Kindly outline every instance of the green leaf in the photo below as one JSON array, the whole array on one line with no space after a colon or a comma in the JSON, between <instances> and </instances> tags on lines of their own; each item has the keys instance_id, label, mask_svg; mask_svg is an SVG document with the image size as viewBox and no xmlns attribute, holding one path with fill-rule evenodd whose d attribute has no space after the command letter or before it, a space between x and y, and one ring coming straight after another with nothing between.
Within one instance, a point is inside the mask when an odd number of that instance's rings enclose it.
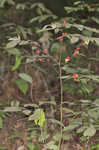
<instances>
[{"instance_id":1,"label":"green leaf","mask_svg":"<svg viewBox=\"0 0 99 150\"><path fill-rule=\"evenodd\" d=\"M13 67L12 66L12 71L16 70L17 69L18 69L21 64L22 57L17 55L16 54L15 63Z\"/></svg>"},{"instance_id":2,"label":"green leaf","mask_svg":"<svg viewBox=\"0 0 99 150\"><path fill-rule=\"evenodd\" d=\"M84 30L82 31L83 35L90 37L92 36L92 31Z\"/></svg>"},{"instance_id":3,"label":"green leaf","mask_svg":"<svg viewBox=\"0 0 99 150\"><path fill-rule=\"evenodd\" d=\"M63 127L64 127L63 123L62 123L59 121L55 119L49 119L51 122L59 125Z\"/></svg>"},{"instance_id":4,"label":"green leaf","mask_svg":"<svg viewBox=\"0 0 99 150\"><path fill-rule=\"evenodd\" d=\"M27 37L26 31L25 30L22 26L18 26L16 30L18 33L22 35L25 40Z\"/></svg>"},{"instance_id":5,"label":"green leaf","mask_svg":"<svg viewBox=\"0 0 99 150\"><path fill-rule=\"evenodd\" d=\"M50 136L48 133L43 131L41 135L42 136L39 136L38 140L39 142L43 142L49 138Z\"/></svg>"},{"instance_id":6,"label":"green leaf","mask_svg":"<svg viewBox=\"0 0 99 150\"><path fill-rule=\"evenodd\" d=\"M99 106L99 98L97 98L94 102L93 104L97 106Z\"/></svg>"},{"instance_id":7,"label":"green leaf","mask_svg":"<svg viewBox=\"0 0 99 150\"><path fill-rule=\"evenodd\" d=\"M45 120L45 115L42 109L37 109L33 112L35 113L29 116L29 120L34 120L35 124L40 126L41 128L44 124Z\"/></svg>"},{"instance_id":8,"label":"green leaf","mask_svg":"<svg viewBox=\"0 0 99 150\"><path fill-rule=\"evenodd\" d=\"M46 148L49 149L54 150L58 150L59 149L58 145L56 145L54 141L51 141L45 145L45 150Z\"/></svg>"},{"instance_id":9,"label":"green leaf","mask_svg":"<svg viewBox=\"0 0 99 150\"><path fill-rule=\"evenodd\" d=\"M12 106L16 107L19 107L20 103L21 102L17 101L13 100L12 102L11 100L11 106L14 107Z\"/></svg>"},{"instance_id":10,"label":"green leaf","mask_svg":"<svg viewBox=\"0 0 99 150\"><path fill-rule=\"evenodd\" d=\"M99 144L97 144L92 146L91 145L91 150L99 150Z\"/></svg>"},{"instance_id":11,"label":"green leaf","mask_svg":"<svg viewBox=\"0 0 99 150\"><path fill-rule=\"evenodd\" d=\"M5 107L4 110L4 112L17 112L22 111L22 108L18 107Z\"/></svg>"},{"instance_id":12,"label":"green leaf","mask_svg":"<svg viewBox=\"0 0 99 150\"><path fill-rule=\"evenodd\" d=\"M22 136L18 133L13 133L15 134L11 134L9 137L9 139L22 138Z\"/></svg>"},{"instance_id":13,"label":"green leaf","mask_svg":"<svg viewBox=\"0 0 99 150\"><path fill-rule=\"evenodd\" d=\"M89 44L90 40L85 40L84 42L87 46Z\"/></svg>"},{"instance_id":14,"label":"green leaf","mask_svg":"<svg viewBox=\"0 0 99 150\"><path fill-rule=\"evenodd\" d=\"M45 120L45 115L42 109L36 109L34 113L35 114L37 114L39 116L35 119L34 120L35 124L40 126L41 128L44 124Z\"/></svg>"},{"instance_id":15,"label":"green leaf","mask_svg":"<svg viewBox=\"0 0 99 150\"><path fill-rule=\"evenodd\" d=\"M39 107L41 105L48 104L52 105L56 105L56 102L54 101L42 101L40 102L39 103Z\"/></svg>"},{"instance_id":16,"label":"green leaf","mask_svg":"<svg viewBox=\"0 0 99 150\"><path fill-rule=\"evenodd\" d=\"M99 19L95 17L91 17L92 20L95 21L98 25L99 23Z\"/></svg>"},{"instance_id":17,"label":"green leaf","mask_svg":"<svg viewBox=\"0 0 99 150\"><path fill-rule=\"evenodd\" d=\"M96 130L92 124L91 126L84 131L83 135L89 137L91 137L95 135L96 131Z\"/></svg>"},{"instance_id":18,"label":"green leaf","mask_svg":"<svg viewBox=\"0 0 99 150\"><path fill-rule=\"evenodd\" d=\"M28 115L30 115L31 111L27 109L23 110L23 112L22 110L23 114Z\"/></svg>"},{"instance_id":19,"label":"green leaf","mask_svg":"<svg viewBox=\"0 0 99 150\"><path fill-rule=\"evenodd\" d=\"M20 55L21 53L19 49L15 48L9 48L11 49L7 49L7 52L11 55Z\"/></svg>"},{"instance_id":20,"label":"green leaf","mask_svg":"<svg viewBox=\"0 0 99 150\"><path fill-rule=\"evenodd\" d=\"M35 114L30 115L28 119L30 121L34 120L39 117L39 115L34 113Z\"/></svg>"},{"instance_id":21,"label":"green leaf","mask_svg":"<svg viewBox=\"0 0 99 150\"><path fill-rule=\"evenodd\" d=\"M4 7L4 5L6 1L7 0L1 0L0 3L0 7Z\"/></svg>"},{"instance_id":22,"label":"green leaf","mask_svg":"<svg viewBox=\"0 0 99 150\"><path fill-rule=\"evenodd\" d=\"M99 107L95 107L97 108L90 109L88 110L88 114L90 117L95 119L96 121L99 117Z\"/></svg>"},{"instance_id":23,"label":"green leaf","mask_svg":"<svg viewBox=\"0 0 99 150\"><path fill-rule=\"evenodd\" d=\"M28 45L30 43L27 41L23 40L18 44L21 45Z\"/></svg>"},{"instance_id":24,"label":"green leaf","mask_svg":"<svg viewBox=\"0 0 99 150\"><path fill-rule=\"evenodd\" d=\"M6 46L6 48L14 48L19 42L20 41L17 40L9 42Z\"/></svg>"},{"instance_id":25,"label":"green leaf","mask_svg":"<svg viewBox=\"0 0 99 150\"><path fill-rule=\"evenodd\" d=\"M76 132L78 133L82 133L86 128L87 127L83 126L79 128Z\"/></svg>"},{"instance_id":26,"label":"green leaf","mask_svg":"<svg viewBox=\"0 0 99 150\"><path fill-rule=\"evenodd\" d=\"M75 118L77 119L73 119L71 123L69 123L71 124L67 126L62 130L65 131L71 131L75 129L81 125L82 125L82 119L80 118Z\"/></svg>"},{"instance_id":27,"label":"green leaf","mask_svg":"<svg viewBox=\"0 0 99 150\"><path fill-rule=\"evenodd\" d=\"M18 9L21 10L19 9L23 10L27 7L26 6L25 4L20 4L20 3L16 5L16 9Z\"/></svg>"},{"instance_id":28,"label":"green leaf","mask_svg":"<svg viewBox=\"0 0 99 150\"><path fill-rule=\"evenodd\" d=\"M70 125L66 127L62 130L65 131L71 131L78 127L78 125Z\"/></svg>"},{"instance_id":29,"label":"green leaf","mask_svg":"<svg viewBox=\"0 0 99 150\"><path fill-rule=\"evenodd\" d=\"M29 104L25 104L24 107L29 107L38 108L39 106L39 105L31 103Z\"/></svg>"},{"instance_id":30,"label":"green leaf","mask_svg":"<svg viewBox=\"0 0 99 150\"><path fill-rule=\"evenodd\" d=\"M70 113L74 114L76 113L72 110L68 108L63 107L63 111L67 112L65 113Z\"/></svg>"},{"instance_id":31,"label":"green leaf","mask_svg":"<svg viewBox=\"0 0 99 150\"><path fill-rule=\"evenodd\" d=\"M27 145L28 150L40 150L38 146L32 143L28 142Z\"/></svg>"},{"instance_id":32,"label":"green leaf","mask_svg":"<svg viewBox=\"0 0 99 150\"><path fill-rule=\"evenodd\" d=\"M5 114L4 114L3 110L0 110L0 117L5 118Z\"/></svg>"},{"instance_id":33,"label":"green leaf","mask_svg":"<svg viewBox=\"0 0 99 150\"><path fill-rule=\"evenodd\" d=\"M76 43L77 41L78 43L79 38L77 37L72 36L71 41L72 44Z\"/></svg>"},{"instance_id":34,"label":"green leaf","mask_svg":"<svg viewBox=\"0 0 99 150\"><path fill-rule=\"evenodd\" d=\"M70 135L66 133L64 134L63 135L63 140L68 141L71 139L71 135Z\"/></svg>"},{"instance_id":35,"label":"green leaf","mask_svg":"<svg viewBox=\"0 0 99 150\"><path fill-rule=\"evenodd\" d=\"M34 150L34 144L32 143L27 143L27 148L30 150Z\"/></svg>"},{"instance_id":36,"label":"green leaf","mask_svg":"<svg viewBox=\"0 0 99 150\"><path fill-rule=\"evenodd\" d=\"M3 126L3 120L0 116L0 128L4 127Z\"/></svg>"},{"instance_id":37,"label":"green leaf","mask_svg":"<svg viewBox=\"0 0 99 150\"><path fill-rule=\"evenodd\" d=\"M18 87L24 95L25 94L26 94L28 90L29 86L27 82L25 80L19 79L21 80L16 80L16 83Z\"/></svg>"},{"instance_id":38,"label":"green leaf","mask_svg":"<svg viewBox=\"0 0 99 150\"><path fill-rule=\"evenodd\" d=\"M61 136L59 132L57 132L53 137L54 140L58 142L61 138Z\"/></svg>"},{"instance_id":39,"label":"green leaf","mask_svg":"<svg viewBox=\"0 0 99 150\"><path fill-rule=\"evenodd\" d=\"M69 67L66 65L65 65L61 68L65 71L67 71L65 72L69 74L70 73L75 73L75 69L71 67ZM67 78L68 77L69 78L68 74L67 76L65 76L64 76L63 80L65 77Z\"/></svg>"},{"instance_id":40,"label":"green leaf","mask_svg":"<svg viewBox=\"0 0 99 150\"><path fill-rule=\"evenodd\" d=\"M78 125L76 126L82 125L82 118L78 118L80 117L77 118L72 120L71 123L73 125Z\"/></svg>"},{"instance_id":41,"label":"green leaf","mask_svg":"<svg viewBox=\"0 0 99 150\"><path fill-rule=\"evenodd\" d=\"M61 47L60 43L57 42L53 44L51 48L51 53L58 52L59 52L60 47Z\"/></svg>"},{"instance_id":42,"label":"green leaf","mask_svg":"<svg viewBox=\"0 0 99 150\"><path fill-rule=\"evenodd\" d=\"M19 73L19 77L24 80L30 83L32 83L32 77L29 75L25 73Z\"/></svg>"},{"instance_id":43,"label":"green leaf","mask_svg":"<svg viewBox=\"0 0 99 150\"><path fill-rule=\"evenodd\" d=\"M78 2L74 2L74 5L78 5L81 4L81 1L76 1Z\"/></svg>"}]
</instances>

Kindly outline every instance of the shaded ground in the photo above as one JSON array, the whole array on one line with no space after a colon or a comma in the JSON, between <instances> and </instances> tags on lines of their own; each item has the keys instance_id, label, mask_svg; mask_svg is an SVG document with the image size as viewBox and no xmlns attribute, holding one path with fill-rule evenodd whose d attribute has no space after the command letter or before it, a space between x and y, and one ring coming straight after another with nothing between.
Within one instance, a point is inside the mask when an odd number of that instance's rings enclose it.
<instances>
[{"instance_id":1,"label":"shaded ground","mask_svg":"<svg viewBox=\"0 0 99 150\"><path fill-rule=\"evenodd\" d=\"M5 119L3 128L0 131L0 150L32 150L36 150L34 149L41 150L47 150L47 148L45 148L46 142L54 140L50 138L44 142L38 142L38 137L40 134L40 130L38 133L37 137L35 136L35 132L33 136L33 128L31 123L31 125L27 123L26 119L23 118L25 117L16 114L10 115ZM71 139L68 141L64 141L61 146L61 150L90 150L90 146L89 145L90 143L86 145L80 143L79 139L76 137L71 136ZM53 134L54 136L54 133L55 129L48 134ZM31 127L31 132L29 131L30 129ZM28 146L30 145L30 142L32 146ZM35 148L33 147L35 144Z\"/></svg>"},{"instance_id":2,"label":"shaded ground","mask_svg":"<svg viewBox=\"0 0 99 150\"><path fill-rule=\"evenodd\" d=\"M35 125L33 121L28 121L28 117L19 112L18 113L14 112L10 112L12 113L6 113L2 129L0 129L0 150L47 150L51 148L47 148L46 143L50 142L54 142L57 146L58 144L58 143L57 139L60 133L59 132L60 129L58 125L49 121L48 120L44 131L45 136L43 140L42 136L41 131L39 127ZM0 106L9 106L10 102L15 99L19 99L17 101L21 102L22 103L21 105L26 103L27 97L30 104L31 103L33 99L38 99L42 101L43 99L48 100L49 96L48 94L46 95L47 94L44 95L42 91L46 91L46 87L41 88L42 82L41 76L43 75L36 72L36 77L34 74L34 81L36 82L35 85L39 85L32 89L33 91L33 95L32 99L31 96L28 92L28 95L24 97L17 88L15 85L15 87L13 86L16 78L17 78L17 76L16 71L13 75L13 79L12 77L9 73L5 75L5 79L3 82L3 91L0 98L1 98L2 105ZM81 142L80 137L80 136L76 135L74 131L72 131L72 132L68 134L66 132L65 138L62 142L61 146L61 150L91 150L91 145L98 144L98 133L97 131L96 137L97 141L96 139L95 141L93 137L90 141ZM48 105L47 110L45 112L47 117L55 117L55 119L60 120L60 113L58 107L59 107L57 103L57 105L57 110L55 114L55 116L50 116L51 110ZM59 89L60 91L58 84L57 86L55 81L55 85L56 89L48 92L51 94L52 92L56 97L60 96L56 93L59 93ZM66 93L64 93L64 99L70 100L71 102L73 97ZM63 115L63 120L64 124L68 124L66 123L71 120L71 117L66 119ZM69 109L72 106L68 106ZM79 110L81 108L78 108L78 112ZM31 72L31 74L33 73L35 72ZM11 85L12 83L12 86L8 86Z\"/></svg>"},{"instance_id":3,"label":"shaded ground","mask_svg":"<svg viewBox=\"0 0 99 150\"><path fill-rule=\"evenodd\" d=\"M14 114L15 115L8 115L10 116L6 118L4 122L4 126L2 130L1 128L0 135L0 149L11 150L28 150L27 146L30 141L33 145L35 144L38 148L36 149L44 150L48 150L43 146L47 143L38 142L38 141L37 137L32 137L33 135L32 136L33 132L33 128L30 134L29 130L30 126L31 125L27 125L27 121L23 118L18 115ZM61 147L61 150L81 150L85 149L82 147L85 146L79 143L80 142L75 141L73 137L70 138L72 139L68 142L64 142ZM54 135L54 131L50 131L53 133L49 133ZM51 138L47 140L49 141L53 140L51 139ZM39 132L38 134L40 134Z\"/></svg>"}]
</instances>

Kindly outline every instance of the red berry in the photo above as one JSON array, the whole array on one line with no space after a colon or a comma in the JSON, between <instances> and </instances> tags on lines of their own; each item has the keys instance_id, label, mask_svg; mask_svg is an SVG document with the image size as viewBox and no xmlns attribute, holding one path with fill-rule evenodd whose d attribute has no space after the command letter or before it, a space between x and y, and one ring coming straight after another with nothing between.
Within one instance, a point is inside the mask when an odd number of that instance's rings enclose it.
<instances>
[{"instance_id":1,"label":"red berry","mask_svg":"<svg viewBox=\"0 0 99 150\"><path fill-rule=\"evenodd\" d=\"M59 39L60 42L64 40L63 39L61 36Z\"/></svg>"},{"instance_id":2,"label":"red berry","mask_svg":"<svg viewBox=\"0 0 99 150\"><path fill-rule=\"evenodd\" d=\"M62 35L63 36L67 36L67 33L63 32Z\"/></svg>"},{"instance_id":3,"label":"red berry","mask_svg":"<svg viewBox=\"0 0 99 150\"><path fill-rule=\"evenodd\" d=\"M44 54L47 54L48 52L47 48L46 50L45 48L43 51Z\"/></svg>"},{"instance_id":4,"label":"red berry","mask_svg":"<svg viewBox=\"0 0 99 150\"><path fill-rule=\"evenodd\" d=\"M79 47L75 49L77 50L81 49L79 48Z\"/></svg>"},{"instance_id":5,"label":"red berry","mask_svg":"<svg viewBox=\"0 0 99 150\"><path fill-rule=\"evenodd\" d=\"M38 60L41 62L44 60L41 58Z\"/></svg>"},{"instance_id":6,"label":"red berry","mask_svg":"<svg viewBox=\"0 0 99 150\"><path fill-rule=\"evenodd\" d=\"M39 44L37 42L33 42L33 46L37 46Z\"/></svg>"},{"instance_id":7,"label":"red berry","mask_svg":"<svg viewBox=\"0 0 99 150\"><path fill-rule=\"evenodd\" d=\"M75 52L74 51L73 56L75 56L78 52L76 49Z\"/></svg>"},{"instance_id":8,"label":"red berry","mask_svg":"<svg viewBox=\"0 0 99 150\"><path fill-rule=\"evenodd\" d=\"M51 60L48 58L45 60L48 62Z\"/></svg>"},{"instance_id":9,"label":"red berry","mask_svg":"<svg viewBox=\"0 0 99 150\"><path fill-rule=\"evenodd\" d=\"M66 26L66 21L64 19L63 26Z\"/></svg>"},{"instance_id":10,"label":"red berry","mask_svg":"<svg viewBox=\"0 0 99 150\"><path fill-rule=\"evenodd\" d=\"M36 50L35 54L36 52L36 54L40 54L41 51L40 50Z\"/></svg>"}]
</instances>

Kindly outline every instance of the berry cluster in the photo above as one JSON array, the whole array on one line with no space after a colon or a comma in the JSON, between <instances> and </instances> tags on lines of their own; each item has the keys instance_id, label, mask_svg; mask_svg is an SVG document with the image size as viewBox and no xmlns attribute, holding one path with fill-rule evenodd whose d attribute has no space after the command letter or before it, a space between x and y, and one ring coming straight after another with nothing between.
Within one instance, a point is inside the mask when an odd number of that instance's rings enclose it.
<instances>
[{"instance_id":1,"label":"berry cluster","mask_svg":"<svg viewBox=\"0 0 99 150\"><path fill-rule=\"evenodd\" d=\"M48 62L50 61L50 60L48 56L48 49L42 49L40 45L36 42L33 42L33 47L35 47L34 54L35 52L35 55L39 56L39 59L37 59L41 62L46 62L44 61Z\"/></svg>"},{"instance_id":2,"label":"berry cluster","mask_svg":"<svg viewBox=\"0 0 99 150\"><path fill-rule=\"evenodd\" d=\"M49 49L42 49L38 43L37 42L33 42L33 47L35 47L35 51L34 51L36 55L40 56L39 57L39 61L42 62L49 62L50 61L48 53L49 53L48 50ZM77 47L74 51L72 55L74 57L79 54L79 52L82 46L86 46L87 45L86 41L84 42L82 42L79 47ZM68 34L66 32L62 32L61 34L62 35L57 38L59 42L61 42L65 39L66 39L67 36L68 38ZM65 63L67 63L71 61L72 57L68 56L65 58ZM78 74L74 73L73 76L74 81L78 81ZM66 23L65 19L62 25L62 27L65 27L67 23Z\"/></svg>"}]
</instances>

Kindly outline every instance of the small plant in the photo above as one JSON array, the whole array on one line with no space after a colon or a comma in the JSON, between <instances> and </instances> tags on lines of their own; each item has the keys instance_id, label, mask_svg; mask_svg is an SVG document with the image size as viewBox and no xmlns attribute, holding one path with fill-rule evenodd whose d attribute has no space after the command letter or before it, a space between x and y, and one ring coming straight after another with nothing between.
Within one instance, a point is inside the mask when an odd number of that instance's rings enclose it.
<instances>
[{"instance_id":1,"label":"small plant","mask_svg":"<svg viewBox=\"0 0 99 150\"><path fill-rule=\"evenodd\" d=\"M8 39L8 43L3 40L2 35L1 50L6 54L9 59L8 63L10 67L8 71L11 76L5 80L7 80L8 93L12 91L12 95L7 97L7 101L11 101L11 105L4 108L4 111L0 110L0 128L3 128L3 118L5 117L5 113L15 113L18 115L22 114L22 118L25 114L27 124L32 126L28 130L27 136L23 140L24 145L30 150L37 149L37 150L42 149L42 143L44 149L60 150L62 144L66 143L73 140L73 138L78 137L78 140L83 144L85 149L88 149L88 145L93 145L90 149L98 149L98 144L90 143L97 134L99 129L99 95L95 94L96 90L98 90L99 78L98 60L99 54L97 48L99 44L99 33L98 26L99 22L97 18L98 14L97 13L99 4L91 4L84 1L75 1L71 7L65 7L66 14L66 18L59 19L41 3L37 3L31 4L31 2L16 2L12 0L2 0L0 3L0 7L5 9L8 12L2 14L5 18L9 16L10 20L13 14L12 24L7 23L2 25L3 31L7 28L6 38ZM92 15L96 13L96 17L91 17L90 11ZM17 73L15 77L11 77L13 73ZM14 13L8 13L9 8ZM19 14L22 12L23 16L21 19ZM7 91L4 85L3 83L3 90ZM95 22L98 27L93 27ZM93 24L89 22L94 20ZM34 13L30 14L32 10ZM20 24L18 24L20 18ZM8 8L3 8L7 6Z\"/></svg>"}]
</instances>

